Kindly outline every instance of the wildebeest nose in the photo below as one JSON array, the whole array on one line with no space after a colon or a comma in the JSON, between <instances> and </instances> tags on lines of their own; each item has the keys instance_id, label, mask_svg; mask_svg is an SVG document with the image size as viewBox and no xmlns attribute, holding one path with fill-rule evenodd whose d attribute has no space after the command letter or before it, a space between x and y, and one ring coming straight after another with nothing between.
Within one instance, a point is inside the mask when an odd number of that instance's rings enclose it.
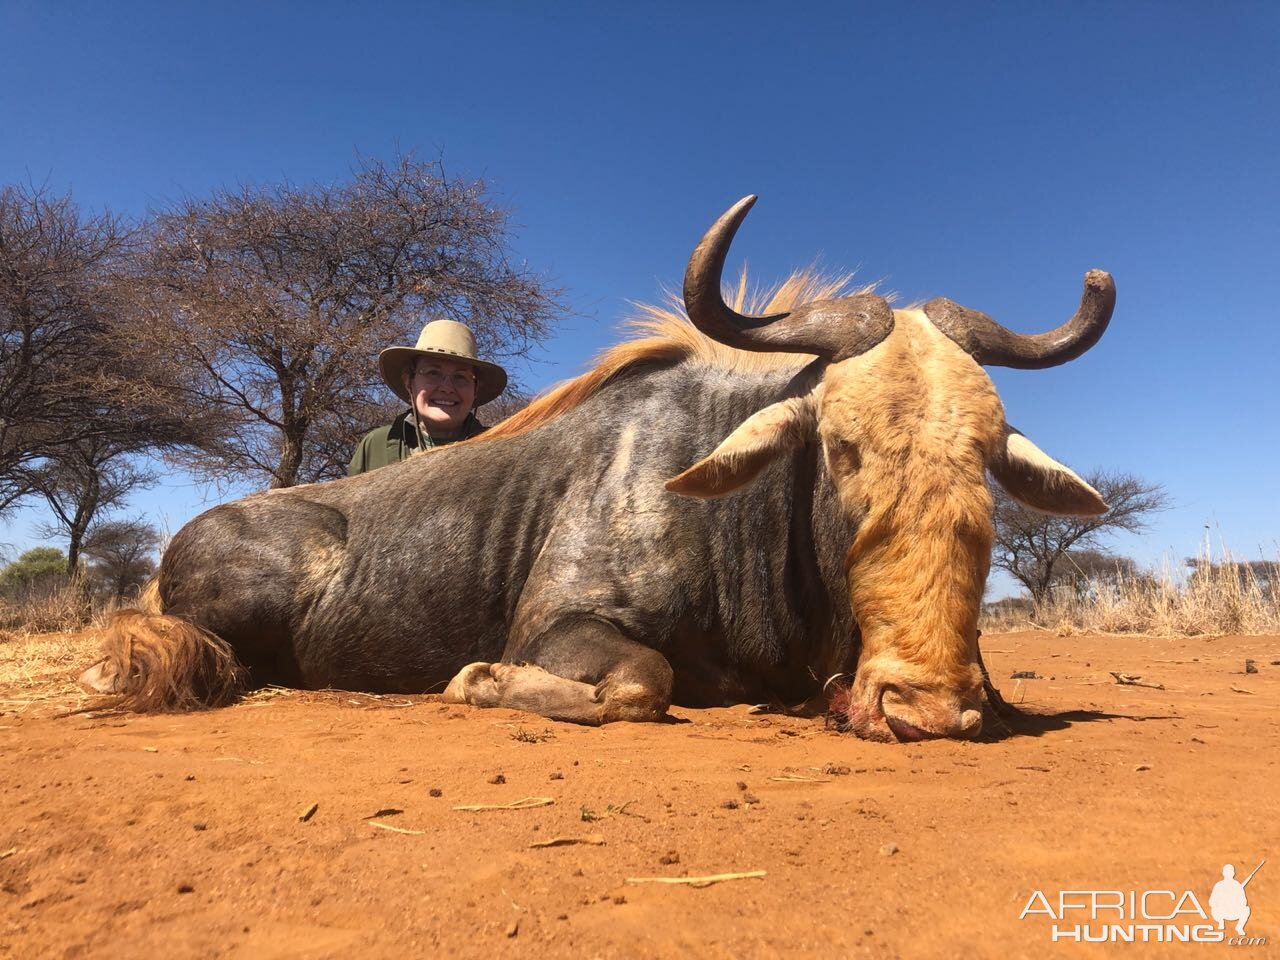
<instances>
[{"instance_id":1,"label":"wildebeest nose","mask_svg":"<svg viewBox=\"0 0 1280 960\"><path fill-rule=\"evenodd\" d=\"M963 706L950 696L926 693L904 685L886 684L880 690L881 713L894 736L901 741L913 741L927 739L972 739L978 735L982 726L981 710Z\"/></svg>"},{"instance_id":2,"label":"wildebeest nose","mask_svg":"<svg viewBox=\"0 0 1280 960\"><path fill-rule=\"evenodd\" d=\"M980 710L972 709L962 710L960 724L956 735L961 738L972 739L980 733L982 726L982 714Z\"/></svg>"}]
</instances>

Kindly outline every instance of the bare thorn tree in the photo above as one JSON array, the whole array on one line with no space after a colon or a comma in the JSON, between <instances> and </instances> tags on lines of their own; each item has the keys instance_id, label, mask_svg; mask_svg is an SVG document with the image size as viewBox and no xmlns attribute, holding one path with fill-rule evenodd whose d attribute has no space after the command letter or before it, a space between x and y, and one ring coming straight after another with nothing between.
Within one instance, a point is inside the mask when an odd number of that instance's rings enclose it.
<instances>
[{"instance_id":1,"label":"bare thorn tree","mask_svg":"<svg viewBox=\"0 0 1280 960\"><path fill-rule=\"evenodd\" d=\"M101 375L102 353L109 350L110 298L105 295L109 273L124 251L127 237L119 221L110 215L83 216L69 196L54 196L44 188L0 187L0 512L32 492L33 472L45 458L70 443L112 432L120 425L95 414L112 399L89 384Z\"/></svg>"},{"instance_id":2,"label":"bare thorn tree","mask_svg":"<svg viewBox=\"0 0 1280 960\"><path fill-rule=\"evenodd\" d=\"M57 518L71 534L86 527L73 519L79 508L68 505L68 477L92 498L92 486L83 471L108 462L118 474L120 458L136 451L175 446L219 435L207 412L183 402L184 383L171 368L159 367L148 377L134 360L130 333L120 327L122 295L133 290L129 269L134 235L111 214L84 215L69 196L55 196L43 188L0 187L0 513L23 498L43 493L67 507Z\"/></svg>"},{"instance_id":3,"label":"bare thorn tree","mask_svg":"<svg viewBox=\"0 0 1280 960\"><path fill-rule=\"evenodd\" d=\"M134 341L141 347L139 363L171 365L183 373L192 410L218 411L229 429L183 464L208 478L278 487L342 476L357 438L387 416L388 394L378 377L376 358L381 347L414 340L425 319L443 316L470 324L482 352L502 359L525 353L561 311L560 292L509 259L509 213L493 202L482 182L447 178L440 164L403 157L391 163L362 161L349 180L335 185L246 187L219 191L207 199L185 199L153 215L141 268Z\"/></svg>"},{"instance_id":4,"label":"bare thorn tree","mask_svg":"<svg viewBox=\"0 0 1280 960\"><path fill-rule=\"evenodd\" d=\"M1114 596L1125 583L1131 584L1150 579L1139 570L1137 562L1131 558L1102 550L1083 548L1069 550L1055 567L1050 589L1069 591L1079 603L1083 603L1096 596L1099 590L1108 590Z\"/></svg>"},{"instance_id":5,"label":"bare thorn tree","mask_svg":"<svg viewBox=\"0 0 1280 960\"><path fill-rule=\"evenodd\" d=\"M1035 603L1040 604L1046 601L1053 586L1069 563L1068 556L1072 551L1099 551L1106 535L1117 531L1140 532L1146 529L1151 515L1167 508L1169 499L1161 486L1124 473L1099 472L1086 476L1087 480L1110 506L1109 512L1097 517L1075 518L1053 516L1032 511L1013 500L998 487L993 488L995 536L992 565L1006 571L1026 587Z\"/></svg>"},{"instance_id":6,"label":"bare thorn tree","mask_svg":"<svg viewBox=\"0 0 1280 960\"><path fill-rule=\"evenodd\" d=\"M491 426L513 415L521 410L531 402L532 396L520 388L513 385L508 385L507 389L497 398L484 406L487 425Z\"/></svg>"},{"instance_id":7,"label":"bare thorn tree","mask_svg":"<svg viewBox=\"0 0 1280 960\"><path fill-rule=\"evenodd\" d=\"M89 571L91 579L100 594L119 600L136 593L146 582L155 570L154 559L160 545L159 531L141 518L105 520L93 526L84 542L83 554L90 559Z\"/></svg>"},{"instance_id":8,"label":"bare thorn tree","mask_svg":"<svg viewBox=\"0 0 1280 960\"><path fill-rule=\"evenodd\" d=\"M44 525L42 532L49 536L67 536L67 574L74 575L79 569L81 551L87 534L104 513L120 506L132 492L153 485L158 478L134 457L135 445L100 436L61 446L32 476L32 486L45 500L53 515L53 522Z\"/></svg>"}]
</instances>

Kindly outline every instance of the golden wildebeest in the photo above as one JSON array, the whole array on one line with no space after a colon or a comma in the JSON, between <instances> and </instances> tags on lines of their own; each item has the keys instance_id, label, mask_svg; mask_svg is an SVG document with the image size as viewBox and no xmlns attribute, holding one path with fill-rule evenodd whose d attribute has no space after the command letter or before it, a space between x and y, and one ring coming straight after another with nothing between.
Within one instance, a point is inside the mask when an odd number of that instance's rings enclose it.
<instances>
[{"instance_id":1,"label":"golden wildebeest","mask_svg":"<svg viewBox=\"0 0 1280 960\"><path fill-rule=\"evenodd\" d=\"M86 679L137 709L226 702L245 681L377 691L440 691L450 701L516 708L580 723L659 719L670 706L820 700L825 677L853 674L845 714L858 736L881 740L975 736L981 725L982 684L976 626L993 540L988 473L1021 503L1057 514L1096 514L1107 509L1094 489L1010 427L984 364L1040 369L1077 358L1102 336L1115 301L1108 274L1091 270L1077 314L1050 333L1026 337L945 298L897 311L872 291L793 304L797 285L784 287L778 314L747 317L724 303L720 280L729 244L755 199L748 196L717 220L691 256L683 289L690 326L674 315L650 324L654 335L611 349L598 365L477 439L356 478L259 494L207 511L180 530L162 560L153 610L121 612L109 627L105 658Z\"/></svg>"}]
</instances>

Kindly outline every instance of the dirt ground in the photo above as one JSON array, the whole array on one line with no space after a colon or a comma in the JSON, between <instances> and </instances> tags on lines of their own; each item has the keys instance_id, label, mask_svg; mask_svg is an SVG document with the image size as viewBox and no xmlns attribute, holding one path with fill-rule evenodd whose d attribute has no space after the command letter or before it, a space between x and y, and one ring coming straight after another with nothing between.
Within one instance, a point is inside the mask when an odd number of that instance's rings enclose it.
<instances>
[{"instance_id":1,"label":"dirt ground","mask_svg":"<svg viewBox=\"0 0 1280 960\"><path fill-rule=\"evenodd\" d=\"M1280 637L1157 639L1021 634L985 636L986 659L1005 696L1039 715L1024 730L971 743L872 744L826 729L822 720L751 714L748 709L674 710L674 723L581 728L503 710L462 708L418 698L266 691L230 708L184 716L54 715L56 704L0 688L0 957L799 957L1172 956L1227 949L1224 944L1085 947L1051 942L1049 918L1019 915L1036 889L1055 903L1059 890L1192 890L1203 904L1226 862L1244 874L1265 857L1271 860L1249 884L1249 936L1280 942ZM754 873L711 885L636 883L633 879ZM1116 686L1113 669L1166 687ZM464 810L465 805L507 805L530 798L522 809ZM1012 671L1035 671L1041 679L1010 680ZM564 837L592 844L537 846Z\"/></svg>"}]
</instances>

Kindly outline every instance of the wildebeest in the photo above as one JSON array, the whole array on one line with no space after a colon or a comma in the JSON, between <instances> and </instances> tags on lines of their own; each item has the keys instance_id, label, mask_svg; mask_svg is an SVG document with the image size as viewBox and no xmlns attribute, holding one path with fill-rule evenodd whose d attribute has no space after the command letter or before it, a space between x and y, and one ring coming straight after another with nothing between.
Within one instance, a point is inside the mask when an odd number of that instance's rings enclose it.
<instances>
[{"instance_id":1,"label":"wildebeest","mask_svg":"<svg viewBox=\"0 0 1280 960\"><path fill-rule=\"evenodd\" d=\"M1056 514L1095 514L1107 509L1094 489L1006 424L1000 401L982 363L1040 369L1073 359L1096 343L1111 318L1115 288L1106 272L1087 273L1081 305L1071 320L1049 333L1025 337L945 298L897 311L873 291L808 302L766 317L745 316L723 302L721 275L730 242L754 201L748 196L714 223L690 258L683 300L693 326L667 320L653 336L616 346L598 365L477 439L352 479L259 494L212 509L184 526L163 556L154 610L122 612L109 627L105 658L87 678L137 708L224 702L243 680L375 691L440 691L449 701L516 708L580 723L660 719L671 704L796 703L820 697L825 679L853 674L846 714L857 735L880 740L975 736L980 727L982 690L976 625L993 539L987 472L1019 501Z\"/></svg>"}]
</instances>

